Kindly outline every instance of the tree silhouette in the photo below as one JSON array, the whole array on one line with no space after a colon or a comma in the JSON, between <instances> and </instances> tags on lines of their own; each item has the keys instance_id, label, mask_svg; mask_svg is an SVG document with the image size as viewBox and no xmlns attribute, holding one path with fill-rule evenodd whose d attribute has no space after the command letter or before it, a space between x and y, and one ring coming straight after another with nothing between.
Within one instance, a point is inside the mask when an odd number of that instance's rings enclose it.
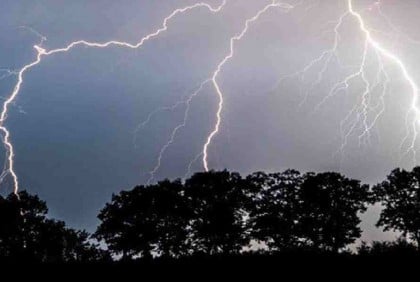
<instances>
[{"instance_id":1,"label":"tree silhouette","mask_svg":"<svg viewBox=\"0 0 420 282\"><path fill-rule=\"evenodd\" d=\"M48 210L45 202L41 201L37 196L32 196L25 192L20 192L18 198L15 194L10 195L5 199L0 196L0 258L12 261L62 262L76 262L100 260L109 258L105 252L100 250L88 241L88 234L83 231L77 231L66 227L64 222L50 219L46 217Z\"/></svg>"},{"instance_id":2,"label":"tree silhouette","mask_svg":"<svg viewBox=\"0 0 420 282\"><path fill-rule=\"evenodd\" d=\"M115 254L123 254L123 258L146 257L156 255L176 257L200 253L212 254L223 253L235 253L239 251L247 240L245 229L243 205L246 199L243 181L239 174L224 171L220 172L197 173L183 184L180 180L172 181L162 181L155 185L145 186L139 186L130 191L124 191L112 197L112 201L105 206L98 216L101 222L94 236L98 239L106 242L110 250Z\"/></svg>"},{"instance_id":3,"label":"tree silhouette","mask_svg":"<svg viewBox=\"0 0 420 282\"><path fill-rule=\"evenodd\" d=\"M252 237L257 240L264 242L269 246L271 250L282 250L297 248L299 245L299 224L300 216L299 212L300 198L299 192L303 181L303 177L298 171L292 170L288 170L282 173L276 173L268 174L261 172L253 173L246 178L247 184L251 192L253 200L250 208L249 221Z\"/></svg>"},{"instance_id":4,"label":"tree silhouette","mask_svg":"<svg viewBox=\"0 0 420 282\"><path fill-rule=\"evenodd\" d=\"M346 178L340 174L331 172L317 174L311 173L305 174L305 179L301 187L300 196L301 205L299 210L301 215L299 224L302 234L308 245L324 250L337 252L338 250L355 241L361 234L359 213L366 211L370 198L369 188L368 185L361 185L360 181Z\"/></svg>"},{"instance_id":5,"label":"tree silhouette","mask_svg":"<svg viewBox=\"0 0 420 282\"><path fill-rule=\"evenodd\" d=\"M359 181L346 178L338 173L302 174L294 170L288 170L282 173L265 174L261 172L252 174L244 179L238 174L226 171L197 173L183 183L179 180L173 181L166 180L150 186L139 186L130 191L124 191L112 197L112 201L106 205L99 215L101 222L95 234L96 238L105 242L114 254L122 254L124 258L149 257L156 255L174 257L202 254L209 255L224 254L237 254L254 239L264 242L271 250L282 251L306 247L336 252L359 237L360 233L358 213L365 211L368 204L370 193L367 185L361 185Z\"/></svg>"},{"instance_id":6,"label":"tree silhouette","mask_svg":"<svg viewBox=\"0 0 420 282\"><path fill-rule=\"evenodd\" d=\"M384 207L381 213L377 226L384 227L385 230L394 230L402 232L404 236L407 236L416 242L418 247L420 244L420 167L415 167L411 172L400 169L393 170L386 180L374 187L373 190L378 201L380 201Z\"/></svg>"},{"instance_id":7,"label":"tree silhouette","mask_svg":"<svg viewBox=\"0 0 420 282\"><path fill-rule=\"evenodd\" d=\"M192 217L190 222L191 234L191 241L190 246L194 253L204 253L209 255L218 254L227 254L238 253L249 240L246 232L246 225L244 219L244 215L246 214L245 207L247 200L245 183L239 174L226 171L217 172L211 171L204 173L197 173L185 182L185 197L187 197L192 213Z\"/></svg>"},{"instance_id":8,"label":"tree silhouette","mask_svg":"<svg viewBox=\"0 0 420 282\"><path fill-rule=\"evenodd\" d=\"M225 171L212 171L195 174L184 182L166 180L150 186L138 186L130 191L123 191L113 196L97 216L101 221L93 237L106 244L110 252L101 250L87 232L68 228L64 222L48 218L47 204L37 197L24 192L4 198L0 196L0 260L16 262L71 262L112 261L111 254L127 259L160 257L174 259L217 255L223 258L237 258L254 239L273 252L293 254L301 254L302 250L316 251L315 254L336 253L343 255L343 249L361 236L359 213L365 212L368 205L380 201L384 206L377 225L389 229L401 231L406 238L393 242L374 242L370 245L362 244L357 251L362 256L411 255L416 253L420 238L420 166L410 172L399 169L392 171L385 181L375 186L371 193L368 186L335 172L302 174L294 169L278 173L255 172L242 179L241 174Z\"/></svg>"},{"instance_id":9,"label":"tree silhouette","mask_svg":"<svg viewBox=\"0 0 420 282\"><path fill-rule=\"evenodd\" d=\"M108 245L110 250L117 254L123 254L123 258L132 258L136 256L150 257L154 254L166 256L179 256L186 253L187 227L189 216L189 210L182 196L181 197L183 186L179 179L175 181L162 181L155 185L147 186L138 186L130 191L124 191L117 195L113 195L111 203L106 204L105 208L101 211L98 217L101 222L95 234L96 239L104 240Z\"/></svg>"}]
</instances>

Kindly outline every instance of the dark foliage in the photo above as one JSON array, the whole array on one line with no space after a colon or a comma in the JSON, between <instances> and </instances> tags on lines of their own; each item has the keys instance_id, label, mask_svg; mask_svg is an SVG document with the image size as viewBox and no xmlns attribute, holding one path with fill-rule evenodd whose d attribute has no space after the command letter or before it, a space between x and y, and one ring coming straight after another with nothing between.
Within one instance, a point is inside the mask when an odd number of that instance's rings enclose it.
<instances>
[{"instance_id":1,"label":"dark foliage","mask_svg":"<svg viewBox=\"0 0 420 282\"><path fill-rule=\"evenodd\" d=\"M249 226L252 238L260 242L264 242L269 246L271 250L284 251L290 249L295 249L302 246L301 237L300 219L301 215L297 210L301 210L300 192L300 188L303 182L303 176L297 171L289 170L281 173L266 174L262 172L253 173L246 178L248 187L252 200L252 204L249 208L250 212L249 217Z\"/></svg>"},{"instance_id":2,"label":"dark foliage","mask_svg":"<svg viewBox=\"0 0 420 282\"><path fill-rule=\"evenodd\" d=\"M250 175L247 179L252 191L254 202L250 218L251 229L254 238L264 242L274 250L286 251L290 249L319 249L336 252L347 245L354 242L362 234L359 226L360 220L357 214L366 211L370 194L368 185L361 185L359 181L349 179L337 173L326 173L316 174L310 173L303 175L296 171L289 170L282 173L269 174L257 173Z\"/></svg>"},{"instance_id":3,"label":"dark foliage","mask_svg":"<svg viewBox=\"0 0 420 282\"><path fill-rule=\"evenodd\" d=\"M113 196L112 201L99 213L100 224L96 232L95 237L106 242L110 249L117 255L122 254L124 258L130 258L138 256L149 257L154 254L159 255L176 257L200 253L214 254L219 253L234 253L239 251L246 242L245 227L242 208L246 198L244 192L240 175L225 171L196 174L183 185L180 180L172 181L164 181L147 187L139 186L130 191L125 191Z\"/></svg>"},{"instance_id":4,"label":"dark foliage","mask_svg":"<svg viewBox=\"0 0 420 282\"><path fill-rule=\"evenodd\" d=\"M385 181L377 185L370 191L368 185L362 185L359 180L350 179L338 173L301 173L291 169L280 173L253 173L244 178L239 174L226 171L198 173L185 181L177 180L173 181L165 180L153 185L139 186L112 196L112 200L98 214L100 224L92 237L107 245L108 251L103 251L86 232L72 229L65 226L64 222L48 218L46 204L37 197L21 192L19 196L11 195L6 198L0 197L0 260L11 262L53 262L57 263L82 262L110 262L117 258L122 263L140 263L145 266L164 263L224 262L240 261L247 262L283 260L287 258L340 258L348 260L356 256L346 248L360 238L361 232L359 215L367 210L368 205L380 202L383 206L378 226L402 232L404 238L394 242L373 242L370 246L364 243L357 249L358 257L419 256L420 222L420 168L415 168L410 172L399 169L392 171ZM258 245L265 247L257 251L249 251L247 247Z\"/></svg>"},{"instance_id":5,"label":"dark foliage","mask_svg":"<svg viewBox=\"0 0 420 282\"><path fill-rule=\"evenodd\" d=\"M124 258L146 257L157 255L176 257L203 254L209 255L224 254L238 254L251 243L257 241L269 247L271 251L288 251L297 249L330 251L337 252L360 237L359 219L358 214L366 210L370 197L368 186L336 173L308 174L303 175L296 171L289 170L282 173L266 174L261 172L252 174L244 179L239 174L226 171L217 172L197 173L183 183L179 180L172 182L166 181L147 187L141 186L113 197L99 215L101 222L95 235L99 239L103 239L116 256L122 254Z\"/></svg>"},{"instance_id":6,"label":"dark foliage","mask_svg":"<svg viewBox=\"0 0 420 282\"><path fill-rule=\"evenodd\" d=\"M384 227L385 230L396 230L401 232L412 239L420 246L420 167L415 167L411 172L400 169L393 170L387 179L373 188L375 194L377 198L382 204L384 208L381 213L377 226Z\"/></svg>"},{"instance_id":7,"label":"dark foliage","mask_svg":"<svg viewBox=\"0 0 420 282\"><path fill-rule=\"evenodd\" d=\"M205 173L197 173L185 182L184 200L187 201L192 215L189 227L191 238L191 242L190 246L193 253L217 254L221 253L223 254L238 253L248 241L244 218L247 199L245 192L245 185L243 180L239 174L225 171L217 172L211 172Z\"/></svg>"},{"instance_id":8,"label":"dark foliage","mask_svg":"<svg viewBox=\"0 0 420 282\"><path fill-rule=\"evenodd\" d=\"M24 192L20 192L18 196L12 194L6 198L0 197L0 259L9 261L46 262L81 262L101 260L108 258L106 254L88 241L88 234L83 231L77 231L66 227L64 222L46 218L47 210L46 203L42 201L36 196L32 196Z\"/></svg>"},{"instance_id":9,"label":"dark foliage","mask_svg":"<svg viewBox=\"0 0 420 282\"><path fill-rule=\"evenodd\" d=\"M370 195L368 185L361 185L360 181L347 178L337 173L324 173L316 174L308 173L305 178L301 188L300 198L301 204L299 211L301 213L300 226L303 238L308 239L309 244L319 248L336 252L340 249L355 241L362 234L359 225L361 221L358 214L366 211Z\"/></svg>"},{"instance_id":10,"label":"dark foliage","mask_svg":"<svg viewBox=\"0 0 420 282\"><path fill-rule=\"evenodd\" d=\"M391 256L393 257L398 256L402 256L406 257L415 256L420 257L420 253L418 252L417 247L413 244L403 239L400 239L394 242L379 242L375 241L370 245L365 244L367 243L363 243L358 249L358 254L361 256L380 256L378 257Z\"/></svg>"},{"instance_id":11,"label":"dark foliage","mask_svg":"<svg viewBox=\"0 0 420 282\"><path fill-rule=\"evenodd\" d=\"M172 256L176 257L185 254L186 250L186 245L188 237L187 226L191 215L186 202L182 200L183 186L180 181L164 181L147 187L139 186L130 191L124 191L117 195L113 195L111 203L108 203L98 216L102 222L94 235L97 238L106 242L110 250L117 254L123 254L123 258L130 258L136 256L150 257L155 253L165 256Z\"/></svg>"}]
</instances>

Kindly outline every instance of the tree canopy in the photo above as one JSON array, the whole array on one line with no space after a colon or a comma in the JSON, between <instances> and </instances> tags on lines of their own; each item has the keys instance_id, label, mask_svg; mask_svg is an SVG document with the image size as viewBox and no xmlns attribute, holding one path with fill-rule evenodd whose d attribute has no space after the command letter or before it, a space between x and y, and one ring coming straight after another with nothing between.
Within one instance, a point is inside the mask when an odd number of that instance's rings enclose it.
<instances>
[{"instance_id":1,"label":"tree canopy","mask_svg":"<svg viewBox=\"0 0 420 282\"><path fill-rule=\"evenodd\" d=\"M186 207L187 203L181 199L181 195L183 188L182 182L178 181L163 181L147 187L143 186L138 186L130 191L124 191L117 195L113 195L111 203L106 204L105 208L101 211L98 217L101 221L94 236L100 240L104 240L107 244L110 250L117 254L122 254L126 257L139 256L146 256L151 257L153 253L170 256L178 256L184 253L187 236L187 231L186 229L190 215L190 210Z\"/></svg>"},{"instance_id":2,"label":"tree canopy","mask_svg":"<svg viewBox=\"0 0 420 282\"><path fill-rule=\"evenodd\" d=\"M109 259L105 252L99 249L88 240L89 236L87 232L74 230L65 226L64 222L47 218L47 214L48 210L45 202L41 201L37 196L32 196L25 192L21 192L17 195L11 194L6 198L0 197L0 259L11 261L61 262L80 262L97 260L102 259Z\"/></svg>"},{"instance_id":3,"label":"tree canopy","mask_svg":"<svg viewBox=\"0 0 420 282\"><path fill-rule=\"evenodd\" d=\"M300 200L302 204L300 208L301 216L300 224L304 237L309 240L311 245L323 249L337 251L345 246L354 242L362 234L359 225L361 221L358 214L366 211L370 199L369 186L360 184L358 180L349 179L338 173L318 173L320 174L307 173L301 187Z\"/></svg>"},{"instance_id":4,"label":"tree canopy","mask_svg":"<svg viewBox=\"0 0 420 282\"><path fill-rule=\"evenodd\" d=\"M213 171L197 173L185 180L166 180L150 185L137 186L132 189L115 194L98 215L100 223L92 236L86 232L67 227L64 222L49 218L46 203L34 195L23 192L0 198L0 260L14 261L57 262L81 262L142 259L157 257L176 259L199 256L240 256L252 246L263 246L264 253L277 254L303 251L338 254L348 252L346 248L361 237L360 216L371 204L380 203L383 207L377 225L387 230L397 230L404 236L395 242L374 242L370 245L363 243L358 249L359 255L412 254L419 251L420 235L420 166L410 171L399 169L392 171L385 181L370 188L359 181L334 172L316 173L301 173L295 170L274 173L256 172L243 177L238 173L226 171Z\"/></svg>"},{"instance_id":5,"label":"tree canopy","mask_svg":"<svg viewBox=\"0 0 420 282\"><path fill-rule=\"evenodd\" d=\"M412 171L408 171L400 169L393 170L386 180L374 187L373 189L378 201L380 201L384 207L380 215L380 218L377 225L382 227L386 230L394 230L402 232L402 234L417 242L417 246L420 246L420 167L415 167Z\"/></svg>"},{"instance_id":6,"label":"tree canopy","mask_svg":"<svg viewBox=\"0 0 420 282\"><path fill-rule=\"evenodd\" d=\"M369 187L356 180L349 179L337 173L303 174L293 170L288 170L282 173L267 174L260 172L252 174L244 178L239 174L226 171L197 173L183 183L181 180L159 182L155 185L137 187L130 191L125 191L113 196L112 201L106 205L99 215L101 222L95 234L96 238L104 240L114 253L130 257L159 255L179 256L195 254L238 254L254 240L267 245L271 251L280 251L297 248L311 248L336 252L358 239L361 233L358 214L366 210L370 198Z\"/></svg>"}]
</instances>

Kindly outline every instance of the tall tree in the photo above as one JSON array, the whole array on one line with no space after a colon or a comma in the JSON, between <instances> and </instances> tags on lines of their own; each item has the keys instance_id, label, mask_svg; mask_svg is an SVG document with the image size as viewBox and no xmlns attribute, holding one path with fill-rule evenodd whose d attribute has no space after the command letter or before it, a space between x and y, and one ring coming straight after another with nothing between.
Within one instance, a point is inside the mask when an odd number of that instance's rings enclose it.
<instances>
[{"instance_id":1,"label":"tall tree","mask_svg":"<svg viewBox=\"0 0 420 282\"><path fill-rule=\"evenodd\" d=\"M407 236L416 242L417 246L420 247L420 167L415 167L411 172L401 169L395 169L387 177L387 179L373 188L374 194L384 207L381 213L377 226L384 227L385 230L393 230L402 232L404 236Z\"/></svg>"},{"instance_id":2,"label":"tall tree","mask_svg":"<svg viewBox=\"0 0 420 282\"><path fill-rule=\"evenodd\" d=\"M361 185L359 180L349 179L338 173L328 172L318 174L310 173L306 174L300 193L301 206L300 211L301 216L299 224L300 224L301 233L308 244L319 249L337 252L338 250L355 241L362 234L359 225L361 221L358 214L366 211L370 198L370 194L368 185Z\"/></svg>"},{"instance_id":3,"label":"tall tree","mask_svg":"<svg viewBox=\"0 0 420 282\"><path fill-rule=\"evenodd\" d=\"M20 192L18 197L13 194L9 196L5 199L0 196L0 257L3 259L21 261L54 262L76 262L109 259L105 251L98 250L88 239L88 234L83 231L77 231L66 227L64 222L48 219L46 215L48 211L46 203L42 201L36 196L32 196L25 192Z\"/></svg>"},{"instance_id":4,"label":"tall tree","mask_svg":"<svg viewBox=\"0 0 420 282\"><path fill-rule=\"evenodd\" d=\"M187 232L187 227L189 216L189 210L182 196L183 184L178 180L172 182L167 180L151 186L138 186L130 191L124 191L117 195L113 195L111 203L106 204L105 208L101 211L98 217L101 222L95 234L96 239L104 240L108 245L110 250L115 254L122 254L126 258L131 258L135 256L150 257L154 255L172 256L176 257L185 254L186 250Z\"/></svg>"},{"instance_id":5,"label":"tall tree","mask_svg":"<svg viewBox=\"0 0 420 282\"><path fill-rule=\"evenodd\" d=\"M185 182L185 194L190 204L193 215L191 219L191 248L195 253L216 254L223 254L238 253L249 240L246 231L246 226L244 218L246 214L244 208L248 198L246 194L246 187L242 178L238 173L231 173L227 171L221 171L219 172L212 171L204 173L197 173Z\"/></svg>"},{"instance_id":6,"label":"tall tree","mask_svg":"<svg viewBox=\"0 0 420 282\"><path fill-rule=\"evenodd\" d=\"M253 201L250 208L249 223L253 238L263 242L269 246L271 250L281 250L292 249L298 247L300 240L299 234L300 208L300 188L303 181L303 177L298 171L292 170L288 170L282 173L267 174L262 172L253 173L246 178L246 181L251 193Z\"/></svg>"}]
</instances>

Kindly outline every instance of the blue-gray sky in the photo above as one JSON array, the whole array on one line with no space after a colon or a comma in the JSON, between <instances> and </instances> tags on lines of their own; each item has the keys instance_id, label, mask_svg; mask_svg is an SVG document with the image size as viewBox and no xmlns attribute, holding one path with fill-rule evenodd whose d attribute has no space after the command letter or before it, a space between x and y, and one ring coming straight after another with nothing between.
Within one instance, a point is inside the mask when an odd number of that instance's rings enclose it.
<instances>
[{"instance_id":1,"label":"blue-gray sky","mask_svg":"<svg viewBox=\"0 0 420 282\"><path fill-rule=\"evenodd\" d=\"M154 116L146 127L135 136L135 128L156 108L171 105L192 91L213 72L217 65L229 51L229 39L241 30L246 19L252 16L271 0L228 0L226 8L217 15L201 8L173 19L167 31L137 50L111 47L106 49L76 48L69 52L48 57L26 74L21 92L11 110L7 122L16 151L16 168L22 188L39 195L48 202L52 216L63 219L72 226L93 230L97 222L96 215L113 193L147 182L148 173L155 165L158 153L169 137L171 130L182 120L184 107ZM409 167L413 165L412 157L401 155L400 145L405 135L405 114L411 98L408 88L397 68L385 60L387 73L392 77L385 100L387 109L372 129L371 143L359 145L357 132L349 139L343 155L334 154L341 147L340 123L360 97L360 83L356 82L347 95L341 92L313 111L334 84L349 72L334 62L325 71L323 81L311 88L311 83L320 71L319 65L305 75L306 84L295 77L278 83L281 77L299 70L331 46L334 38L332 21L336 21L345 10L345 1L324 1L308 0L287 15L276 9L269 12L253 25L242 41L237 43L233 59L226 64L218 79L225 96L225 104L221 129L210 148L209 167L217 169L228 168L245 174L258 170L279 171L289 168L315 171L336 170L369 183L380 181L392 169L398 166ZM112 39L134 42L160 27L163 19L175 9L198 2L193 0L160 1L132 0L115 1L109 0L2 0L0 7L0 68L17 69L34 60L36 54L33 47L40 39L30 28L49 38L42 45L47 50L62 47L78 39L103 42ZM419 82L417 42L418 13L420 9L418 1L381 0L381 10L403 35L396 37L387 22L374 7L374 1L354 0L356 8L362 12L369 26L382 31L375 34L380 42L393 51L404 61L413 77ZM206 137L214 124L217 98L211 85L207 85L191 104L190 118L164 156L157 174L157 179L181 177L185 174L189 163L201 150ZM360 61L363 45L363 36L355 20L350 18L340 27L339 55L346 67L357 65ZM375 212L371 212L364 223L367 239L382 238L372 226L376 218ZM0 81L0 93L4 97L12 91L17 77L11 76ZM380 87L372 91L372 106L379 102ZM371 66L369 76L375 76L374 52L369 52ZM210 5L217 6L221 0L207 0ZM309 88L308 100L302 104L303 97ZM193 170L203 170L199 160Z\"/></svg>"}]
</instances>

